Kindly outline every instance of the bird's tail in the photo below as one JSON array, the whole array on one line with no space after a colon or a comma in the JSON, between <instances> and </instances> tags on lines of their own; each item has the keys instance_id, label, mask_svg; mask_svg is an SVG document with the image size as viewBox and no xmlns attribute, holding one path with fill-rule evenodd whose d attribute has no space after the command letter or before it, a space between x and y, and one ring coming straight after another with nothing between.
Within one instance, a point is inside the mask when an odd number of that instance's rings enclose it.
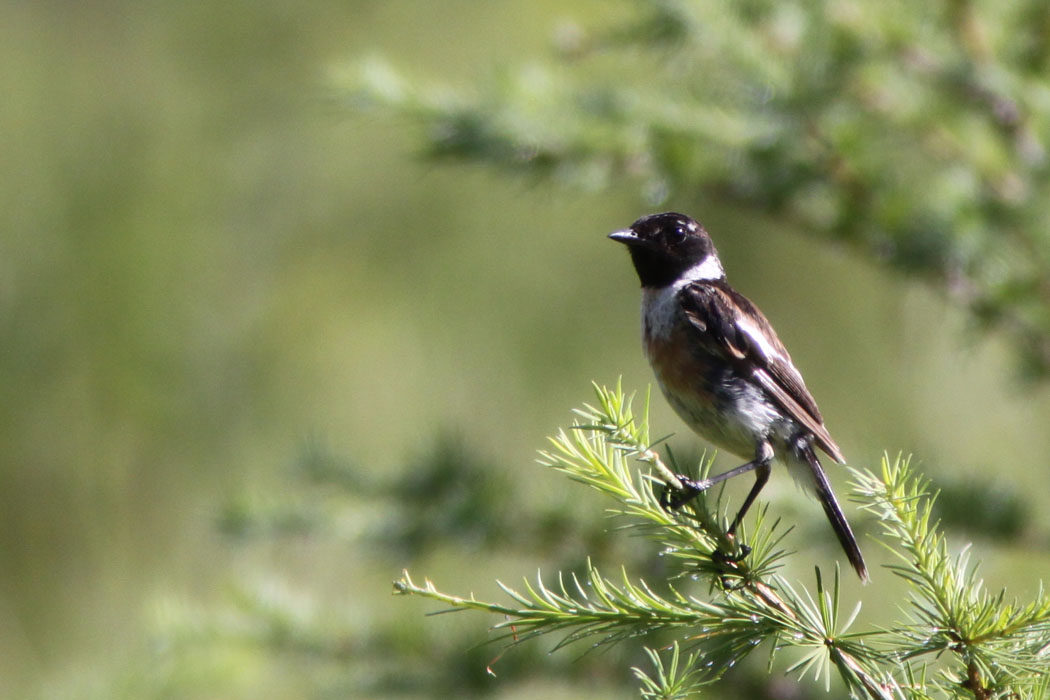
<instances>
[{"instance_id":1,"label":"bird's tail","mask_svg":"<svg viewBox=\"0 0 1050 700\"><path fill-rule=\"evenodd\" d=\"M799 451L811 470L816 494L848 559L862 581L866 583L870 578L860 549L853 533L838 503L829 483L825 472L812 447L807 446Z\"/></svg>"}]
</instances>

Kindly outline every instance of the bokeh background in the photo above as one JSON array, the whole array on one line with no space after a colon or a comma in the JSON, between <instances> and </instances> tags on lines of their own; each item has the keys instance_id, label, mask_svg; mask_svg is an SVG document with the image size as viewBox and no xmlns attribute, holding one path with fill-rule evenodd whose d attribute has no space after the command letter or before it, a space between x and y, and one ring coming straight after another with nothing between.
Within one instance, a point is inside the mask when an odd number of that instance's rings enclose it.
<instances>
[{"instance_id":1,"label":"bokeh background","mask_svg":"<svg viewBox=\"0 0 1050 700\"><path fill-rule=\"evenodd\" d=\"M508 651L478 645L492 620L422 616L435 606L391 596L391 581L406 567L452 591L499 595L494 582L579 566L586 556L658 568L644 544L607 534L600 498L535 464L535 452L589 395L592 379L644 392L651 378L638 345L638 286L626 254L603 236L654 209L687 209L712 231L733 284L756 301L778 327L851 463L874 468L884 452L910 454L943 490L954 546L972 541L988 584L1028 598L1050 562L1045 509L1050 400L1045 383L1018 378L1015 356L1000 334L978 332L970 315L938 290L851 247L808 235L804 227L707 192L654 193L625 177L590 187L459 159L421 159L429 133L412 115L361 107L340 82L362 62L382 57L435 91L472 90L504 69L547 55L568 30L631 15L631 3L462 1L143 3L3 2L0 8L0 690L2 697L636 697L627 665L641 662L636 650L586 656L570 649L548 656L542 643ZM800 552L787 574L809 578L813 562L832 567L838 554L819 510L779 474L766 493L776 514L798 524L788 544ZM864 596L863 622L896 615L899 587L888 572L876 570ZM657 398L653 420L684 452L700 446ZM772 698L812 692L788 679L759 689ZM878 562L881 548L867 537L864 550ZM861 531L877 530L852 509ZM754 682L741 672L735 693Z\"/></svg>"}]
</instances>

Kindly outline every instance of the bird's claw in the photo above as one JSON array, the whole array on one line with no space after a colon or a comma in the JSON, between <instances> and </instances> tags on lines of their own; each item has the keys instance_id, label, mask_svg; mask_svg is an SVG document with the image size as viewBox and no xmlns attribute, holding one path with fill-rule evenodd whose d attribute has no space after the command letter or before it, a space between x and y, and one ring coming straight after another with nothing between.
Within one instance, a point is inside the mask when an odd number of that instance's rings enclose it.
<instances>
[{"instance_id":1,"label":"bird's claw","mask_svg":"<svg viewBox=\"0 0 1050 700\"><path fill-rule=\"evenodd\" d=\"M676 475L677 479L682 486L681 490L670 485L665 485L660 493L659 500L660 506L666 510L677 510L711 486L705 481L696 481L682 475Z\"/></svg>"},{"instance_id":2,"label":"bird's claw","mask_svg":"<svg viewBox=\"0 0 1050 700\"><path fill-rule=\"evenodd\" d=\"M752 548L745 544L739 544L737 552L730 554L725 553L720 550L715 550L712 554L712 559L722 564L735 564L743 560L752 552Z\"/></svg>"}]
</instances>

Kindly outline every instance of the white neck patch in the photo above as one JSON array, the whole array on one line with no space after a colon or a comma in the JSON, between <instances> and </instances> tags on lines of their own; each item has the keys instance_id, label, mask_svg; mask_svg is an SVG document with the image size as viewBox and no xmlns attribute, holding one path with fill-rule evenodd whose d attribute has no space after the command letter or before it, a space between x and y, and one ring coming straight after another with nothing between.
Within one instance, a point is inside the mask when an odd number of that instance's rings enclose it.
<instances>
[{"instance_id":1,"label":"white neck patch","mask_svg":"<svg viewBox=\"0 0 1050 700\"><path fill-rule=\"evenodd\" d=\"M685 287L694 282L721 280L726 276L717 255L711 254L686 271L671 285L659 288L643 288L643 330L654 337L666 338L672 331L680 311L680 305L677 298L678 293Z\"/></svg>"},{"instance_id":2,"label":"white neck patch","mask_svg":"<svg viewBox=\"0 0 1050 700\"><path fill-rule=\"evenodd\" d=\"M684 272L674 284L673 287L677 290L693 282L721 280L725 278L725 272L716 254L709 254L705 258L695 265Z\"/></svg>"}]
</instances>

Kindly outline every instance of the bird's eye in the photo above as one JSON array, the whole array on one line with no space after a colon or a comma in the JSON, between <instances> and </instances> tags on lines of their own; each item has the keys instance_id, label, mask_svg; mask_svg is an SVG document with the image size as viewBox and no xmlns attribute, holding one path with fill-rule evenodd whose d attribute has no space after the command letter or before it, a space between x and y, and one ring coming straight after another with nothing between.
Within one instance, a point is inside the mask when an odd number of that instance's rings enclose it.
<instances>
[{"instance_id":1,"label":"bird's eye","mask_svg":"<svg viewBox=\"0 0 1050 700\"><path fill-rule=\"evenodd\" d=\"M671 243L677 243L682 241L686 236L686 228L682 225L677 225L670 229L668 238Z\"/></svg>"}]
</instances>

